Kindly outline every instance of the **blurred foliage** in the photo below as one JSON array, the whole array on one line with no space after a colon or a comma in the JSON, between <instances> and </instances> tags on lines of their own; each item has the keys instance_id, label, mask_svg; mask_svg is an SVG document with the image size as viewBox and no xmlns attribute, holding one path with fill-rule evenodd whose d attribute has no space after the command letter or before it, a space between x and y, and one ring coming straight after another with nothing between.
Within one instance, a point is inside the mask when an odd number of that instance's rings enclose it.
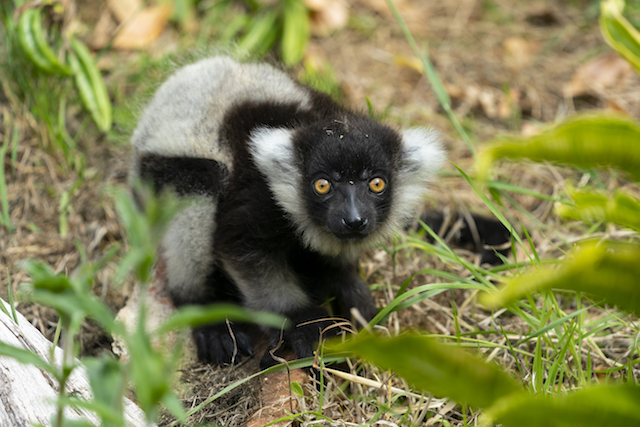
<instances>
[{"instance_id":1,"label":"blurred foliage","mask_svg":"<svg viewBox=\"0 0 640 427\"><path fill-rule=\"evenodd\" d=\"M171 387L181 351L180 339L172 348L165 344L169 332L227 319L282 327L284 319L272 313L250 312L239 307L221 304L204 307L185 307L178 310L153 333L146 330L146 300L142 296L134 330L128 330L117 320L108 305L91 292L96 276L114 257L120 250L119 244L109 248L99 261L89 262L84 256L80 265L70 274L57 274L45 263L32 260L25 262L24 267L32 281L25 286L25 295L30 300L56 310L60 317L61 341L64 354L61 366L40 358L35 352L0 343L0 355L14 358L22 363L34 365L51 373L58 382L57 412L52 425L59 427L68 424L63 408L69 405L89 408L98 414L104 426L125 427L122 398L127 394L128 384L132 385L138 402L150 422L155 419L160 405L165 406L177 419L184 419L187 415ZM182 205L172 194L165 193L156 198L147 187L136 185L136 191L145 201L145 208L140 210L129 191L122 189L115 192L114 197L116 208L127 236L128 248L121 256L116 277L122 279L132 272L141 287L140 295L146 295L159 243L171 219ZM126 346L128 357L124 360L117 360L107 355L97 358L84 358L77 362L79 348L75 344L81 325L87 318L91 318L111 335L121 337ZM82 365L86 366L94 398L89 401L67 394L65 384L72 371Z\"/></svg>"}]
</instances>

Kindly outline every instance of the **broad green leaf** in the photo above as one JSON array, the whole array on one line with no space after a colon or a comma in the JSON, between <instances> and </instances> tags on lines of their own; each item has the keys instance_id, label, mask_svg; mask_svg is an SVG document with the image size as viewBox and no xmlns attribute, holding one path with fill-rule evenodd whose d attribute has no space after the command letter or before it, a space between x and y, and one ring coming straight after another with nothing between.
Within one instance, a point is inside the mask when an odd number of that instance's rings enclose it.
<instances>
[{"instance_id":1,"label":"broad green leaf","mask_svg":"<svg viewBox=\"0 0 640 427\"><path fill-rule=\"evenodd\" d=\"M266 312L252 312L232 304L215 304L207 306L186 306L180 309L174 314L159 328L158 333L162 334L172 329L190 327L194 327L217 322L222 322L227 319L260 324L277 328L281 328L285 323L285 318L277 314Z\"/></svg>"},{"instance_id":2,"label":"broad green leaf","mask_svg":"<svg viewBox=\"0 0 640 427\"><path fill-rule=\"evenodd\" d=\"M0 342L0 356L10 357L23 364L31 364L55 376L57 375L56 368L46 361L41 358L36 354L31 351Z\"/></svg>"},{"instance_id":3,"label":"broad green leaf","mask_svg":"<svg viewBox=\"0 0 640 427\"><path fill-rule=\"evenodd\" d=\"M541 393L535 396L524 394L513 395L499 401L492 407L486 410L480 425L500 424L506 427L537 427L541 426L550 427L606 427L635 426L640 425L640 413L638 406L640 399L640 387L633 385L618 385L616 386L596 386L572 393L556 396Z\"/></svg>"},{"instance_id":4,"label":"broad green leaf","mask_svg":"<svg viewBox=\"0 0 640 427\"><path fill-rule=\"evenodd\" d=\"M238 43L238 47L241 52L246 52L255 54L259 56L264 55L271 47L277 38L278 32L278 27L277 23L278 17L276 10L272 9L268 9L257 15L252 19L243 36Z\"/></svg>"},{"instance_id":5,"label":"broad green leaf","mask_svg":"<svg viewBox=\"0 0 640 427\"><path fill-rule=\"evenodd\" d=\"M301 385L296 381L294 381L290 383L290 386L291 392L301 397L305 396L304 395L304 392Z\"/></svg>"},{"instance_id":6,"label":"broad green leaf","mask_svg":"<svg viewBox=\"0 0 640 427\"><path fill-rule=\"evenodd\" d=\"M180 399L173 393L167 393L163 396L162 403L176 418L180 419L185 417L186 413L183 405Z\"/></svg>"},{"instance_id":7,"label":"broad green leaf","mask_svg":"<svg viewBox=\"0 0 640 427\"><path fill-rule=\"evenodd\" d=\"M331 345L333 350L350 352L384 369L390 369L406 379L420 389L431 392L438 396L446 396L460 403L465 403L478 407L488 407L500 398L513 393L519 394L524 391L517 382L496 366L484 362L457 346L443 344L434 339L410 333L391 338L385 338L361 332L357 337L344 343Z\"/></svg>"},{"instance_id":8,"label":"broad green leaf","mask_svg":"<svg viewBox=\"0 0 640 427\"><path fill-rule=\"evenodd\" d=\"M607 43L636 68L640 73L640 33L621 15L625 5L623 0L607 0L600 4L601 8L600 25L601 31Z\"/></svg>"},{"instance_id":9,"label":"broad green leaf","mask_svg":"<svg viewBox=\"0 0 640 427\"><path fill-rule=\"evenodd\" d=\"M622 115L586 114L570 119L538 135L524 138L520 137L503 137L488 144L481 152L476 165L479 177L486 179L492 163L501 158L520 159L526 158L536 161L551 161L569 164L587 168L599 166L609 166L618 168L628 173L633 180L640 181L640 128L636 122Z\"/></svg>"},{"instance_id":10,"label":"broad green leaf","mask_svg":"<svg viewBox=\"0 0 640 427\"><path fill-rule=\"evenodd\" d=\"M122 394L126 387L126 378L124 374L125 365L121 363L112 356L105 354L99 359L95 358L84 358L83 363L87 369L89 380L93 393L94 402L99 405L101 404L106 411L101 411L98 413L102 420L103 426L117 425L121 425L123 420Z\"/></svg>"},{"instance_id":11,"label":"broad green leaf","mask_svg":"<svg viewBox=\"0 0 640 427\"><path fill-rule=\"evenodd\" d=\"M135 387L137 400L148 418L152 418L158 405L165 397L166 393L171 393L170 386L175 370L174 366L158 352L154 351L151 346L149 337L144 328L145 312L141 310L136 330L134 334L125 337L130 356L130 369L131 381Z\"/></svg>"},{"instance_id":12,"label":"broad green leaf","mask_svg":"<svg viewBox=\"0 0 640 427\"><path fill-rule=\"evenodd\" d=\"M640 247L634 245L616 244L605 242L598 244L591 242L584 244L570 255L564 262L556 267L543 267L526 273L509 281L496 292L482 295L480 302L490 307L503 306L520 299L532 292L538 292L550 289L562 289L583 292L605 298L609 303L614 304L623 309L631 310L640 313L640 289L637 278L640 277Z\"/></svg>"},{"instance_id":13,"label":"broad green leaf","mask_svg":"<svg viewBox=\"0 0 640 427\"><path fill-rule=\"evenodd\" d=\"M82 398L66 395L63 397L58 397L58 403L75 408L82 408L96 413L101 419L100 427L119 427L125 425L124 423L122 411L119 413L110 406L96 400L87 401ZM95 425L88 423L88 427L95 427ZM120 396L120 401L122 401L122 396ZM91 391L95 391L94 387ZM63 423L64 426L68 425Z\"/></svg>"},{"instance_id":14,"label":"broad green leaf","mask_svg":"<svg viewBox=\"0 0 640 427\"><path fill-rule=\"evenodd\" d=\"M35 290L47 290L56 293L61 293L71 289L72 287L71 281L64 274L55 274L51 268L45 263L33 260L27 260L22 266L32 278L32 285Z\"/></svg>"},{"instance_id":15,"label":"broad green leaf","mask_svg":"<svg viewBox=\"0 0 640 427\"><path fill-rule=\"evenodd\" d=\"M593 222L602 221L612 222L638 230L640 230L640 200L632 196L621 191L616 191L614 197L601 192L579 191L568 188L568 192L570 196L574 201L574 205L564 204L558 204L555 208L557 214L566 218L573 219L588 220Z\"/></svg>"},{"instance_id":16,"label":"broad green leaf","mask_svg":"<svg viewBox=\"0 0 640 427\"><path fill-rule=\"evenodd\" d=\"M283 30L280 47L283 61L285 65L290 66L296 65L304 56L310 36L310 23L309 12L303 0L284 0L283 5L284 9L283 22Z\"/></svg>"}]
</instances>

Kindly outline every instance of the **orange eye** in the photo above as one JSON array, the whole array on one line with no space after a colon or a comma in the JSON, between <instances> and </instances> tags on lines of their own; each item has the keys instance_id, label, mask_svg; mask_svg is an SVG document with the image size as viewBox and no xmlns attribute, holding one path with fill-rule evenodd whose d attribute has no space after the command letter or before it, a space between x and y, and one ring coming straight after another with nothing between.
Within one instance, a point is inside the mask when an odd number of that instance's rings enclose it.
<instances>
[{"instance_id":1,"label":"orange eye","mask_svg":"<svg viewBox=\"0 0 640 427\"><path fill-rule=\"evenodd\" d=\"M331 187L331 185L329 181L325 179L319 179L314 182L314 189L316 193L320 195L324 195L328 193Z\"/></svg>"},{"instance_id":2,"label":"orange eye","mask_svg":"<svg viewBox=\"0 0 640 427\"><path fill-rule=\"evenodd\" d=\"M379 178L375 178L370 181L369 186L371 191L375 193L380 193L385 190L386 185L385 181L383 179Z\"/></svg>"}]
</instances>

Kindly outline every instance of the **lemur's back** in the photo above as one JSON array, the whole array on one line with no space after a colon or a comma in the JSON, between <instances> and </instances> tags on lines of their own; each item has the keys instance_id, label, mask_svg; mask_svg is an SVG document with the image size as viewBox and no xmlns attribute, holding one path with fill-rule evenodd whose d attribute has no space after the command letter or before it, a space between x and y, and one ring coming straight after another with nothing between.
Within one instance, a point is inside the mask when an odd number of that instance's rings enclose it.
<instances>
[{"instance_id":1,"label":"lemur's back","mask_svg":"<svg viewBox=\"0 0 640 427\"><path fill-rule=\"evenodd\" d=\"M168 79L156 93L146 109L132 137L135 157L148 152L165 156L198 157L221 161L231 169L231 157L227 142L220 140L220 129L225 112L229 111L233 105L244 102L278 102L283 100L300 105L300 110L308 110L312 107L309 92L289 78L286 74L267 64L241 64L227 57L213 57L182 68ZM133 161L134 168L137 162Z\"/></svg>"}]
</instances>

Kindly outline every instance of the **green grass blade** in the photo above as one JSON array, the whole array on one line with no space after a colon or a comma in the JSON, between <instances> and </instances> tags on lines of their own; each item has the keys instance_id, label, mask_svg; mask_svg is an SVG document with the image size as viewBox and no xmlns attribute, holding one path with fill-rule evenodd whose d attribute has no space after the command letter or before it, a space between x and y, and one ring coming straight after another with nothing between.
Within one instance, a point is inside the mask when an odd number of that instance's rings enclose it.
<instances>
[{"instance_id":1,"label":"green grass blade","mask_svg":"<svg viewBox=\"0 0 640 427\"><path fill-rule=\"evenodd\" d=\"M434 231L424 222L418 219L418 222L423 229L440 245L440 249L444 249L447 255L455 264L464 266L474 277L478 282L483 283L489 288L494 288L493 284L487 279L484 276L480 269L473 264L461 258L442 240L438 234ZM427 242L422 241L418 244L423 247L427 247Z\"/></svg>"},{"instance_id":2,"label":"green grass blade","mask_svg":"<svg viewBox=\"0 0 640 427\"><path fill-rule=\"evenodd\" d=\"M566 330L559 342L562 346L547 374L547 379L544 386L544 390L553 392L556 384L556 378L562 366L566 364L565 355L569 348L574 345L573 336L573 331L574 333L576 323L572 323ZM562 386L562 382L560 379L557 384Z\"/></svg>"},{"instance_id":3,"label":"green grass blade","mask_svg":"<svg viewBox=\"0 0 640 427\"><path fill-rule=\"evenodd\" d=\"M424 73L428 80L441 106L448 116L456 130L464 140L472 155L476 156L476 151L471 140L452 110L450 98L430 59L427 49L425 48L423 53L419 48L415 41L404 20L395 6L392 0L386 0L390 9L409 44L415 56L421 60L423 67Z\"/></svg>"},{"instance_id":4,"label":"green grass blade","mask_svg":"<svg viewBox=\"0 0 640 427\"><path fill-rule=\"evenodd\" d=\"M458 346L443 344L434 339L410 333L390 338L385 338L361 332L357 337L344 343L336 343L330 346L333 350L350 352L383 368L392 370L422 390L426 390L438 396L446 396L460 403L465 403L478 407L486 407L494 403L500 398L514 393L518 394L524 391L518 382L510 377L497 366L483 362Z\"/></svg>"},{"instance_id":5,"label":"green grass blade","mask_svg":"<svg viewBox=\"0 0 640 427\"><path fill-rule=\"evenodd\" d=\"M227 319L260 324L276 328L281 328L285 323L285 318L277 314L266 312L252 312L232 304L224 304L220 303L207 306L186 306L180 309L174 314L156 331L161 334L173 329L189 327L194 327L217 322L223 322Z\"/></svg>"},{"instance_id":6,"label":"green grass blade","mask_svg":"<svg viewBox=\"0 0 640 427\"><path fill-rule=\"evenodd\" d=\"M10 139L7 134L1 147L0 148L0 205L1 209L0 216L0 223L9 231L13 231L13 225L11 224L8 198L8 194L5 175L4 159L10 144Z\"/></svg>"},{"instance_id":7,"label":"green grass blade","mask_svg":"<svg viewBox=\"0 0 640 427\"><path fill-rule=\"evenodd\" d=\"M522 229L525 234L527 240L534 256L536 262L538 265L541 261L534 244L524 224L520 221Z\"/></svg>"},{"instance_id":8,"label":"green grass blade","mask_svg":"<svg viewBox=\"0 0 640 427\"><path fill-rule=\"evenodd\" d=\"M542 347L542 338L538 337L537 342L536 340L535 355L533 360L532 373L533 376L532 381L533 392L540 392L542 389L544 374L543 366Z\"/></svg>"},{"instance_id":9,"label":"green grass blade","mask_svg":"<svg viewBox=\"0 0 640 427\"><path fill-rule=\"evenodd\" d=\"M2 311L7 317L11 317L11 316L8 310L5 306L5 303L2 301L0 301L0 311Z\"/></svg>"},{"instance_id":10,"label":"green grass blade","mask_svg":"<svg viewBox=\"0 0 640 427\"><path fill-rule=\"evenodd\" d=\"M465 289L484 290L487 288L481 284L469 283L457 283L436 283L419 286L412 289L401 294L388 304L370 321L370 325L376 325L381 323L391 312L400 310L418 302L444 290L453 289Z\"/></svg>"},{"instance_id":11,"label":"green grass blade","mask_svg":"<svg viewBox=\"0 0 640 427\"><path fill-rule=\"evenodd\" d=\"M544 200L556 202L562 201L561 198L541 193L527 188L504 182L491 180L486 182L487 188L492 188L498 190L507 191L520 194L526 195L538 198Z\"/></svg>"},{"instance_id":12,"label":"green grass blade","mask_svg":"<svg viewBox=\"0 0 640 427\"><path fill-rule=\"evenodd\" d=\"M474 191L482 200L485 204L498 219L510 232L512 237L516 239L523 249L529 259L533 261L534 260L527 250L522 240L514 228L510 223L498 209L492 201L482 192L471 178L460 168L454 164L454 167L456 167L460 173L469 184Z\"/></svg>"},{"instance_id":13,"label":"green grass blade","mask_svg":"<svg viewBox=\"0 0 640 427\"><path fill-rule=\"evenodd\" d=\"M8 302L11 309L11 313L12 317L16 324L18 324L18 318L15 307L15 303L13 294L13 290L9 269L7 266L7 276L8 288L7 286L8 294Z\"/></svg>"},{"instance_id":14,"label":"green grass blade","mask_svg":"<svg viewBox=\"0 0 640 427\"><path fill-rule=\"evenodd\" d=\"M593 306L589 306L576 311L566 315L552 322L540 329L534 332L521 340L514 345L517 346L522 344L531 339L538 337L542 335L548 331L560 325L586 311Z\"/></svg>"}]
</instances>

